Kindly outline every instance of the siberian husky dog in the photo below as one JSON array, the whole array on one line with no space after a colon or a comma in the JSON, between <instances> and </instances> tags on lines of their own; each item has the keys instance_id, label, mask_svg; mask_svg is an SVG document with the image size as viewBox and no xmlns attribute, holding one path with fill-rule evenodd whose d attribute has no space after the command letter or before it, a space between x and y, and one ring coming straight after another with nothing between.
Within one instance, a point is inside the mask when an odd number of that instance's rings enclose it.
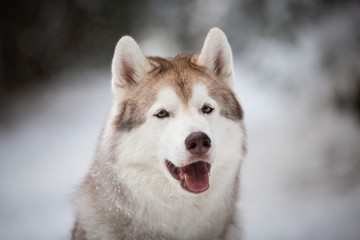
<instances>
[{"instance_id":1,"label":"siberian husky dog","mask_svg":"<svg viewBox=\"0 0 360 240\"><path fill-rule=\"evenodd\" d=\"M112 64L112 81L113 103L99 141L93 164L85 180L78 190L74 200L77 212L75 225L71 235L73 240L97 239L240 239L237 212L240 167L246 151L246 141L242 109L234 93L234 76L231 49L224 33L219 28L214 28L209 31L200 54L182 54L173 58L145 57L136 42L129 36L122 37L116 47Z\"/></svg>"}]
</instances>

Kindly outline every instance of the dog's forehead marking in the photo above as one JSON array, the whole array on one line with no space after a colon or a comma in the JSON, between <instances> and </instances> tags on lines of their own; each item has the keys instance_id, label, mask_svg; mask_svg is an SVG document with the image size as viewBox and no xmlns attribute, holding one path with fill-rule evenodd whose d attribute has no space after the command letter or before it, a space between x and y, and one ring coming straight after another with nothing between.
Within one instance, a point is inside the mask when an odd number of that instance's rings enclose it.
<instances>
[{"instance_id":1,"label":"dog's forehead marking","mask_svg":"<svg viewBox=\"0 0 360 240\"><path fill-rule=\"evenodd\" d=\"M204 68L193 63L193 59L194 55L187 55L183 54L176 57L172 59L154 58L148 58L154 67L150 74L154 81L150 80L152 82L160 87L170 87L174 89L175 93L179 96L181 101L185 104L187 104L193 93L193 88L196 83L202 82L204 83L209 76Z\"/></svg>"},{"instance_id":2,"label":"dog's forehead marking","mask_svg":"<svg viewBox=\"0 0 360 240\"><path fill-rule=\"evenodd\" d=\"M170 111L176 108L179 103L182 103L179 97L173 88L169 87L163 87L159 92L156 97L155 106L156 108L160 108L164 107L167 109L165 110L170 110Z\"/></svg>"},{"instance_id":3,"label":"dog's forehead marking","mask_svg":"<svg viewBox=\"0 0 360 240\"><path fill-rule=\"evenodd\" d=\"M196 65L193 60L197 55L179 55L172 59L157 58L152 57L148 58L153 68L148 74L147 78L142 81L129 95L126 101L122 102L120 113L116 118L115 123L119 130L129 131L134 128L139 126L146 121L145 114L148 110L155 102L159 93L164 89L168 88L173 89L172 93L168 92L167 95L175 93L182 103L187 106L195 92L199 91L198 86L200 86L200 93L204 94L206 92L210 98L214 99L220 107L220 114L229 119L236 121L243 119L243 111L234 94L230 87L221 79L216 78L209 73L204 67Z\"/></svg>"},{"instance_id":4,"label":"dog's forehead marking","mask_svg":"<svg viewBox=\"0 0 360 240\"><path fill-rule=\"evenodd\" d=\"M209 92L207 88L204 84L198 83L193 86L191 90L191 94L187 95L186 98L182 92L177 92L173 87L167 86L162 88L157 95L155 103L156 107L162 107L169 108L169 110L176 108L180 103L184 108L188 108L192 106L200 107L206 102L211 101L215 101L209 96ZM185 103L185 99L187 100Z\"/></svg>"},{"instance_id":5,"label":"dog's forehead marking","mask_svg":"<svg viewBox=\"0 0 360 240\"><path fill-rule=\"evenodd\" d=\"M220 114L225 117L234 121L239 121L243 119L243 111L232 89L225 83L224 79L219 78L210 73L206 68L199 66L194 63L197 55L179 55L173 59L153 58L149 58L154 68L150 75L152 74L154 79L162 86L171 86L184 104L187 104L195 92L194 86L203 84L207 90L209 96L219 104L220 108Z\"/></svg>"}]
</instances>

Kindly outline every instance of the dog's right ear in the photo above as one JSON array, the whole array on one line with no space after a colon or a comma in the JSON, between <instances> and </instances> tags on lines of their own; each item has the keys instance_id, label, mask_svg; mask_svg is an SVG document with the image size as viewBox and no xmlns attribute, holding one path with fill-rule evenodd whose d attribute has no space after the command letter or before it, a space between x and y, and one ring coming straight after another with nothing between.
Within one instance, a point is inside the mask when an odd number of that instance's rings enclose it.
<instances>
[{"instance_id":1,"label":"dog's right ear","mask_svg":"<svg viewBox=\"0 0 360 240\"><path fill-rule=\"evenodd\" d=\"M224 80L231 86L233 86L233 74L234 76L232 53L231 48L225 35L219 28L212 28L209 32L205 40L203 47L199 56L197 60L199 65L206 67L218 77L222 78Z\"/></svg>"},{"instance_id":2,"label":"dog's right ear","mask_svg":"<svg viewBox=\"0 0 360 240\"><path fill-rule=\"evenodd\" d=\"M138 45L134 39L128 36L123 36L119 41L116 46L114 55L112 63L112 89L115 96L122 95L123 92L132 89L137 86L139 82L146 74L150 69L150 65L146 58L143 54Z\"/></svg>"}]
</instances>

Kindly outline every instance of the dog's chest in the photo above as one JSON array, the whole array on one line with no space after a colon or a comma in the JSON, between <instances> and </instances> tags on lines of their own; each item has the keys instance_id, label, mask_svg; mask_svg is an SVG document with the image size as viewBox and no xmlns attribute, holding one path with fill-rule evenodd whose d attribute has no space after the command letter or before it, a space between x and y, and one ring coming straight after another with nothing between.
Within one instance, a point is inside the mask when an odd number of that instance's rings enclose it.
<instances>
[{"instance_id":1,"label":"dog's chest","mask_svg":"<svg viewBox=\"0 0 360 240\"><path fill-rule=\"evenodd\" d=\"M138 205L135 216L134 215L133 227L137 229L141 235L146 233L158 238L173 239L217 239L224 231L227 218L227 211L222 204L222 206L212 201L213 199L200 198L201 200L195 198L191 199L158 199L160 198L144 201Z\"/></svg>"}]
</instances>

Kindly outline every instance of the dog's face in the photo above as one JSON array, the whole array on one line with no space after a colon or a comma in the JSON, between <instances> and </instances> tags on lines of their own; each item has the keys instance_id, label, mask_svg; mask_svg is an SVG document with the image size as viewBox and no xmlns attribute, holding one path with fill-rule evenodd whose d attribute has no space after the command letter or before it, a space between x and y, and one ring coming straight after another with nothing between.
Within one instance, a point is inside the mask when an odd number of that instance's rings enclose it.
<instances>
[{"instance_id":1,"label":"dog's face","mask_svg":"<svg viewBox=\"0 0 360 240\"><path fill-rule=\"evenodd\" d=\"M217 29L213 29L208 35L200 55L179 55L173 59L153 58L145 58L134 40L128 37L121 38L117 46L113 62L113 91L115 97L113 126L119 135L116 145L119 170L128 168L137 169L137 174L161 174L180 190L196 194L206 191L216 178L221 179L232 178L236 171L244 154L245 135L242 122L243 112L232 90L233 75L231 50L223 33Z\"/></svg>"}]
</instances>

